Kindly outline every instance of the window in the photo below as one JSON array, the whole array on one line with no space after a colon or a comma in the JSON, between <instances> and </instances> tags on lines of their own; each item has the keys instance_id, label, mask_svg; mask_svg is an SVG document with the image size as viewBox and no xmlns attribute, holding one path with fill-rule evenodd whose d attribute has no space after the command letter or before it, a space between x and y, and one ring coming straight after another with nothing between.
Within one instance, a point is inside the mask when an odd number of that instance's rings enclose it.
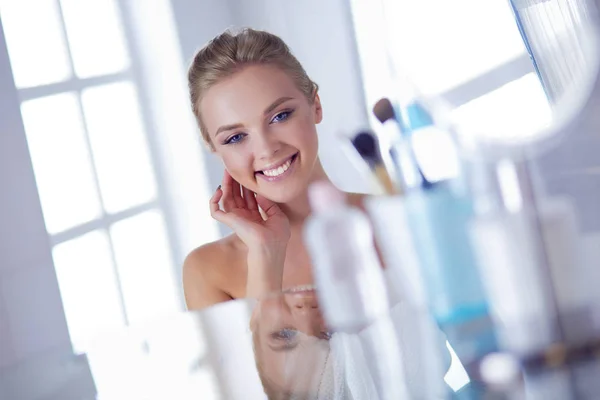
<instances>
[{"instance_id":1,"label":"window","mask_svg":"<svg viewBox=\"0 0 600 400\"><path fill-rule=\"evenodd\" d=\"M143 108L138 91L139 83L132 69L132 57L117 0L94 1L66 0L0 0L0 10L14 79L21 98L21 110L46 225L53 247L53 256L72 343L75 351L84 351L102 331L122 327L160 314L180 310L181 301L175 280L173 251L170 241L170 226L161 197L155 162L142 113Z\"/></svg>"}]
</instances>

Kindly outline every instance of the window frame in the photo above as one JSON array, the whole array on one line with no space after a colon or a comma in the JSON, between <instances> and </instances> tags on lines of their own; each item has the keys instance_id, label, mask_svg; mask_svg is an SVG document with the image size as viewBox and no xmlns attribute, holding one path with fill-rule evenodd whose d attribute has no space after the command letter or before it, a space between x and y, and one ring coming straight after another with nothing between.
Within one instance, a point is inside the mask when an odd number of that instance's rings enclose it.
<instances>
[{"instance_id":1,"label":"window frame","mask_svg":"<svg viewBox=\"0 0 600 400\"><path fill-rule=\"evenodd\" d=\"M141 72L141 61L137 52L129 20L128 9L122 0L115 0L119 21L122 26L124 45L129 54L130 65L119 72L84 78L77 77L73 63L73 59L68 42L63 11L60 0L53 0L56 4L61 32L65 45L65 49L72 75L66 80L32 87L16 88L18 94L19 106L24 102L53 95L72 93L76 96L79 116L84 123L85 121L81 98L82 92L86 89L119 82L130 83L135 89L141 115L141 122L148 148L157 189L156 198L115 213L107 213L104 208L92 146L86 124L82 125L82 132L87 152L89 153L95 189L101 206L100 215L94 219L57 233L47 233L51 249L60 244L97 230L104 231L109 239L113 271L116 289L125 326L129 326L130 322L127 313L122 286L118 278L119 274L114 252L114 246L110 233L110 227L115 223L141 214L150 210L156 210L163 216L168 248L173 269L170 273L176 282L179 275L178 270L184 255L178 243L178 234L173 215L173 205L167 194L164 167L158 148L159 142L147 99L149 95L146 90ZM174 291L177 296L176 300L180 310L184 310L184 300L181 287L176 287ZM9 54L7 52L1 56L9 60Z\"/></svg>"}]
</instances>

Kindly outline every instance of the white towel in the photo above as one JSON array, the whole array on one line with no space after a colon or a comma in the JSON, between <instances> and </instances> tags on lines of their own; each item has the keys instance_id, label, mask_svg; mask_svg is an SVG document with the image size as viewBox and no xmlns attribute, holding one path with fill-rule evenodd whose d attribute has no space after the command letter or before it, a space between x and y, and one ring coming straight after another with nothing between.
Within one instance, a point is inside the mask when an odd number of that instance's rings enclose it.
<instances>
[{"instance_id":1,"label":"white towel","mask_svg":"<svg viewBox=\"0 0 600 400\"><path fill-rule=\"evenodd\" d=\"M384 400L388 398L425 399L445 399L448 393L444 380L444 374L449 364L444 336L430 320L427 315L421 315L405 303L398 303L391 308L389 319L383 318L375 324L355 334L337 332L330 341L330 351L318 389L318 400ZM432 340L427 344L427 337L423 332L424 327L431 330Z\"/></svg>"},{"instance_id":2,"label":"white towel","mask_svg":"<svg viewBox=\"0 0 600 400\"><path fill-rule=\"evenodd\" d=\"M448 393L448 389L444 380L445 374L450 366L451 358L447 348L445 336L437 326L429 314L414 307L405 301L393 306L390 311L390 318L393 324L400 351L400 358L403 364L406 383L412 399L445 399Z\"/></svg>"},{"instance_id":3,"label":"white towel","mask_svg":"<svg viewBox=\"0 0 600 400\"><path fill-rule=\"evenodd\" d=\"M377 391L362 350L358 335L353 335L342 333L335 333L330 341L330 353L323 378L320 384L318 392L318 400L365 400L378 399Z\"/></svg>"},{"instance_id":4,"label":"white towel","mask_svg":"<svg viewBox=\"0 0 600 400\"><path fill-rule=\"evenodd\" d=\"M439 328L426 308L426 304L423 300L424 295L418 281L418 277L410 274L417 273L409 268L401 269L394 265L384 270L386 286L390 305L390 318L393 323L400 349L407 385L412 399L428 399L446 398L448 389L443 378L451 365L451 356L446 346L446 336ZM402 247L404 260L415 267L409 259L408 248Z\"/></svg>"}]
</instances>

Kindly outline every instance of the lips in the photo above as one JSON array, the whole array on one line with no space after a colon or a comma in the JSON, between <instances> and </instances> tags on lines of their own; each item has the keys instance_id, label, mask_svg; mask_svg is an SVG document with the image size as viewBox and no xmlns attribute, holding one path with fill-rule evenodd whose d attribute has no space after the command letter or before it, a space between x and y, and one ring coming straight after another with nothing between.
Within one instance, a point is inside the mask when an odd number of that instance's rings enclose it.
<instances>
[{"instance_id":1,"label":"lips","mask_svg":"<svg viewBox=\"0 0 600 400\"><path fill-rule=\"evenodd\" d=\"M296 153L282 162L268 169L262 170L256 172L257 175L270 181L277 180L287 175L288 171L293 167L294 163L297 159L298 153Z\"/></svg>"}]
</instances>

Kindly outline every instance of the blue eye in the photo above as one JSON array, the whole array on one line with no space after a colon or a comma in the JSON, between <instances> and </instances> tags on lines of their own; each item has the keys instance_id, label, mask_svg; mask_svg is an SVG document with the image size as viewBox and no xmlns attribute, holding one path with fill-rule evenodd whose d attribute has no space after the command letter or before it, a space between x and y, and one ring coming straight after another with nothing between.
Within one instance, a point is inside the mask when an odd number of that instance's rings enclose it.
<instances>
[{"instance_id":1,"label":"blue eye","mask_svg":"<svg viewBox=\"0 0 600 400\"><path fill-rule=\"evenodd\" d=\"M239 133L232 136L225 140L224 144L233 144L241 142L245 136L245 134Z\"/></svg>"},{"instance_id":2,"label":"blue eye","mask_svg":"<svg viewBox=\"0 0 600 400\"><path fill-rule=\"evenodd\" d=\"M273 117L274 118L270 121L273 123L276 123L284 121L288 119L293 112L294 111L284 111L280 113L279 113Z\"/></svg>"},{"instance_id":3,"label":"blue eye","mask_svg":"<svg viewBox=\"0 0 600 400\"><path fill-rule=\"evenodd\" d=\"M275 333L274 332L274 337L279 340L288 341L290 341L294 339L297 334L297 331L292 329L285 328Z\"/></svg>"}]
</instances>

